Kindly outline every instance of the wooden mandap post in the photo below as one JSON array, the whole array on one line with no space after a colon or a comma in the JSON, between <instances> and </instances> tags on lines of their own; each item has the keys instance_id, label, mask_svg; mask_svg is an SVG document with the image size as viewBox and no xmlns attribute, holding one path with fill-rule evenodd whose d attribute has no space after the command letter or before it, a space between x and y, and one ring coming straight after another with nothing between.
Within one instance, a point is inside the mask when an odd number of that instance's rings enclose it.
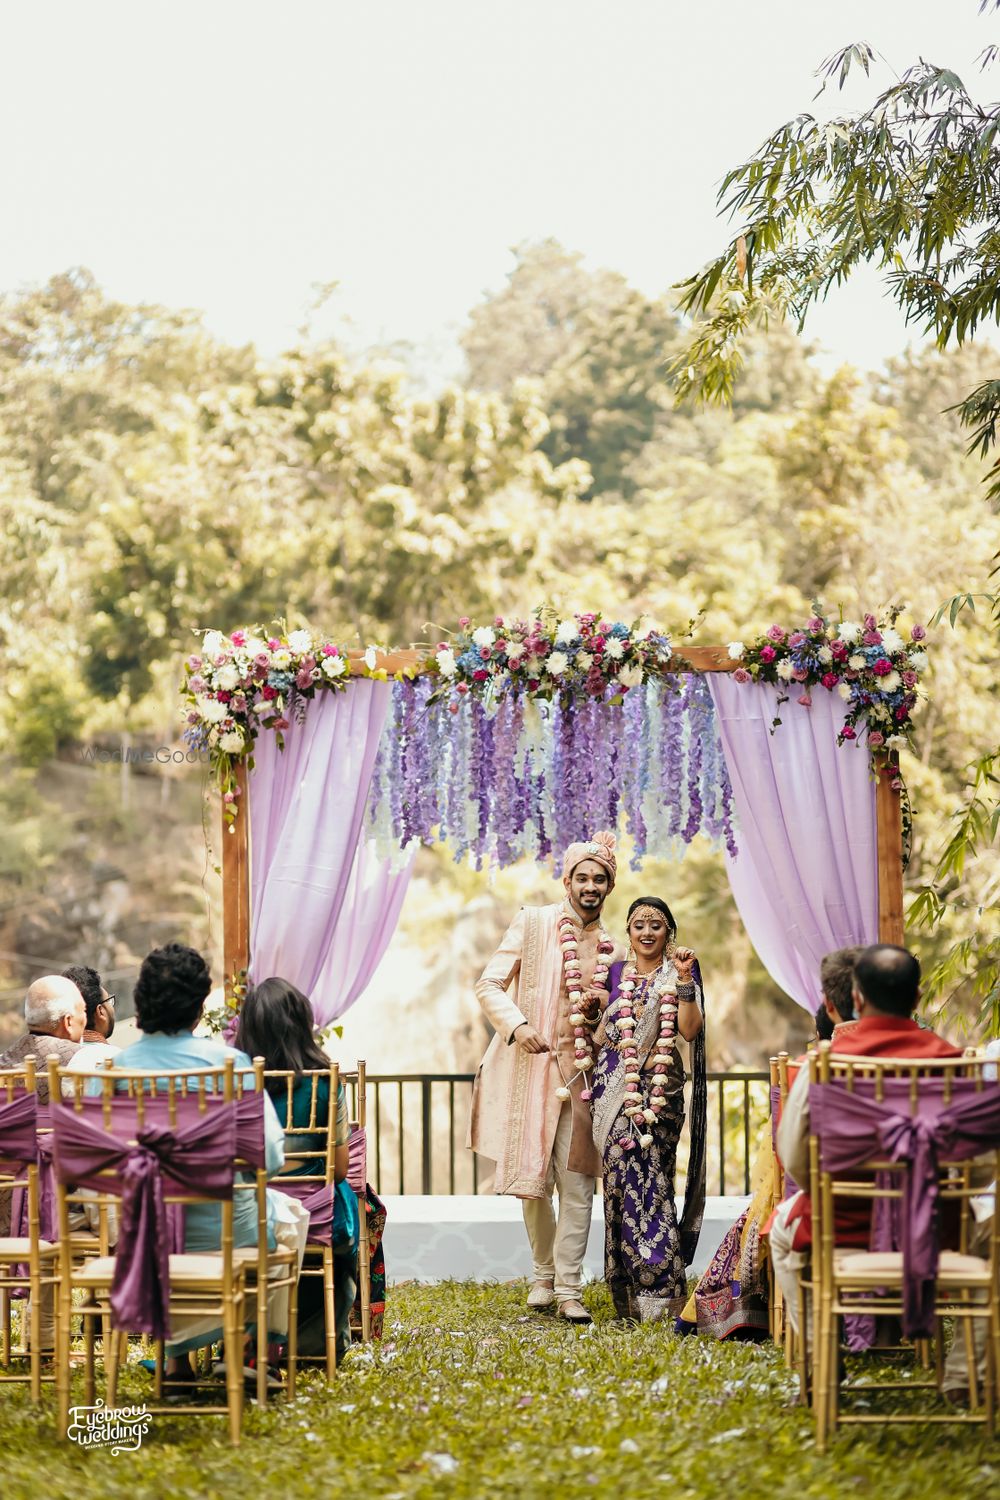
<instances>
[{"instance_id":1,"label":"wooden mandap post","mask_svg":"<svg viewBox=\"0 0 1000 1500\"><path fill-rule=\"evenodd\" d=\"M876 788L876 821L878 889L878 936L880 942L903 946L904 941L902 808L900 793L892 788L892 783L898 774L898 759L893 753L886 757L879 770Z\"/></svg>"},{"instance_id":2,"label":"wooden mandap post","mask_svg":"<svg viewBox=\"0 0 1000 1500\"><path fill-rule=\"evenodd\" d=\"M224 988L227 999L233 996L234 980L239 980L248 968L250 927L249 834L249 802L246 765L240 761L235 768L240 794L237 804L239 809L234 824L227 824L223 813L222 832L223 943L224 951Z\"/></svg>"}]
</instances>

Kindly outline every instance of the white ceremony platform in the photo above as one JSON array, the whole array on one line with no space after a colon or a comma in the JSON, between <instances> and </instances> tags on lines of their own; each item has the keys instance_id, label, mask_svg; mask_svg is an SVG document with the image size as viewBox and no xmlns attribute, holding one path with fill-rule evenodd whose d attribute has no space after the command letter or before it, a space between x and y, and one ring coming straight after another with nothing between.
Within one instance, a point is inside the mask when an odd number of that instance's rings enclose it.
<instances>
[{"instance_id":1,"label":"white ceremony platform","mask_svg":"<svg viewBox=\"0 0 1000 1500\"><path fill-rule=\"evenodd\" d=\"M519 1200L508 1197L485 1195L386 1195L387 1215L384 1243L388 1283L408 1281L434 1282L448 1280L506 1281L530 1276L531 1263ZM712 1258L725 1233L750 1202L748 1196L707 1197L702 1233L691 1273L700 1275ZM585 1263L585 1276L591 1280L603 1277L604 1229L601 1197L595 1197L593 1218Z\"/></svg>"}]
</instances>

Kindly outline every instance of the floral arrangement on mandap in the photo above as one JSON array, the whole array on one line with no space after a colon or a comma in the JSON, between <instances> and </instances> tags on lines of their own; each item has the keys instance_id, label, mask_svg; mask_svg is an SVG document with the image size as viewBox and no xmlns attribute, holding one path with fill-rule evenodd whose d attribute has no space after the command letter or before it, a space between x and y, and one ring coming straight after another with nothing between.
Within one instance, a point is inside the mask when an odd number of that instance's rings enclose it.
<instances>
[{"instance_id":1,"label":"floral arrangement on mandap","mask_svg":"<svg viewBox=\"0 0 1000 1500\"><path fill-rule=\"evenodd\" d=\"M245 758L252 765L252 745L260 728L275 732L283 749L283 731L290 727L290 715L301 718L306 704L320 690L344 691L352 675L352 661L345 649L333 643L316 641L309 630L301 629L277 635L237 629L227 636L216 630L205 631L199 652L186 658L182 690L187 722L184 738L192 748L209 750L212 765L220 784L227 818L231 824L235 816L240 789L235 776L235 765ZM378 668L378 649L370 646L365 650L360 671L354 667L353 674L386 680L386 672Z\"/></svg>"},{"instance_id":2,"label":"floral arrangement on mandap","mask_svg":"<svg viewBox=\"0 0 1000 1500\"><path fill-rule=\"evenodd\" d=\"M451 710L457 713L462 696L488 697L502 690L520 691L542 699L605 698L612 704L621 704L626 693L653 676L663 676L670 668L673 654L670 638L660 631L608 620L596 613L582 613L560 620L554 612L542 611L532 620L506 620L498 615L491 624L473 628L469 618L459 620L459 631L447 642L441 642L426 665L442 679L442 689L452 689Z\"/></svg>"},{"instance_id":3,"label":"floral arrangement on mandap","mask_svg":"<svg viewBox=\"0 0 1000 1500\"><path fill-rule=\"evenodd\" d=\"M749 645L739 641L729 643L729 658L739 663L732 673L735 682L768 682L788 690L788 697L779 698L779 706L798 689L797 704L809 708L815 687L838 693L845 703L845 721L838 735L838 744L855 740L863 733L872 752L895 751L907 745L921 677L928 665L923 625L914 624L907 638L895 628L900 611L893 607L881 621L869 613L860 621L830 621L814 606L814 614L800 630L789 631L775 624Z\"/></svg>"}]
</instances>

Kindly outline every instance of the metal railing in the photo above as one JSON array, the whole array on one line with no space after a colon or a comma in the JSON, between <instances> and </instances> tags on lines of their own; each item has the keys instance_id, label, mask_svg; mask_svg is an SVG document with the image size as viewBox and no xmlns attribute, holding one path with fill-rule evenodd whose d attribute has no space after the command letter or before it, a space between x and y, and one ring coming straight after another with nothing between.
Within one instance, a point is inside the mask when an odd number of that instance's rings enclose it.
<instances>
[{"instance_id":1,"label":"metal railing","mask_svg":"<svg viewBox=\"0 0 1000 1500\"><path fill-rule=\"evenodd\" d=\"M474 1073L415 1073L367 1075L368 1167L371 1183L379 1193L441 1194L472 1193L491 1190L491 1166L465 1147ZM758 1071L708 1071L708 1192L749 1194L754 1141L769 1113L769 1073ZM686 1155L686 1132L679 1153L678 1171L682 1174ZM354 1118L357 1099L348 1100Z\"/></svg>"}]
</instances>

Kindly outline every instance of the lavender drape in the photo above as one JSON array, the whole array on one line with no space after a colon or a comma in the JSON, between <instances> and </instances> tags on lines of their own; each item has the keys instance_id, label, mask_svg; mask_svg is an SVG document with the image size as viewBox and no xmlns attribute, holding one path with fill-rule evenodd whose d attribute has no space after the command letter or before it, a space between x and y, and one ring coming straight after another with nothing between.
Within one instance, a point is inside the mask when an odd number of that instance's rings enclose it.
<instances>
[{"instance_id":1,"label":"lavender drape","mask_svg":"<svg viewBox=\"0 0 1000 1500\"><path fill-rule=\"evenodd\" d=\"M345 1012L366 988L392 936L409 879L411 861L398 870L360 838L370 783L390 698L389 683L357 681L343 694L320 694L308 704L304 717L285 732L285 748L279 752L274 734L261 734L255 744L255 767L249 785L251 845L251 975L256 981L276 974L296 984L311 999L317 1024L323 1027Z\"/></svg>"},{"instance_id":2,"label":"lavender drape","mask_svg":"<svg viewBox=\"0 0 1000 1500\"><path fill-rule=\"evenodd\" d=\"M812 1012L820 1002L819 963L824 954L839 947L878 941L878 909L875 793L867 750L857 743L836 744L844 713L841 699L823 688L813 688L811 708L798 704L799 688L791 684L787 702L778 707L778 689L766 684L735 683L727 674L712 673L709 681L738 816L737 857L726 856L729 878L741 920L764 966L788 996ZM769 727L778 714L783 721L772 734Z\"/></svg>"},{"instance_id":3,"label":"lavender drape","mask_svg":"<svg viewBox=\"0 0 1000 1500\"><path fill-rule=\"evenodd\" d=\"M935 1330L934 1305L939 1253L939 1160L968 1160L985 1150L1000 1147L1000 1087L978 1092L975 1080L957 1079L953 1086L953 1102L944 1108L941 1089L921 1084L919 1112L911 1116L908 1107L908 1082L903 1080L896 1092L900 1100L879 1103L865 1095L873 1090L856 1080L853 1091L827 1083L810 1086L810 1121L819 1141L820 1167L832 1173L841 1173L881 1156L906 1166L898 1231L903 1262L903 1333L908 1339L932 1337Z\"/></svg>"}]
</instances>

